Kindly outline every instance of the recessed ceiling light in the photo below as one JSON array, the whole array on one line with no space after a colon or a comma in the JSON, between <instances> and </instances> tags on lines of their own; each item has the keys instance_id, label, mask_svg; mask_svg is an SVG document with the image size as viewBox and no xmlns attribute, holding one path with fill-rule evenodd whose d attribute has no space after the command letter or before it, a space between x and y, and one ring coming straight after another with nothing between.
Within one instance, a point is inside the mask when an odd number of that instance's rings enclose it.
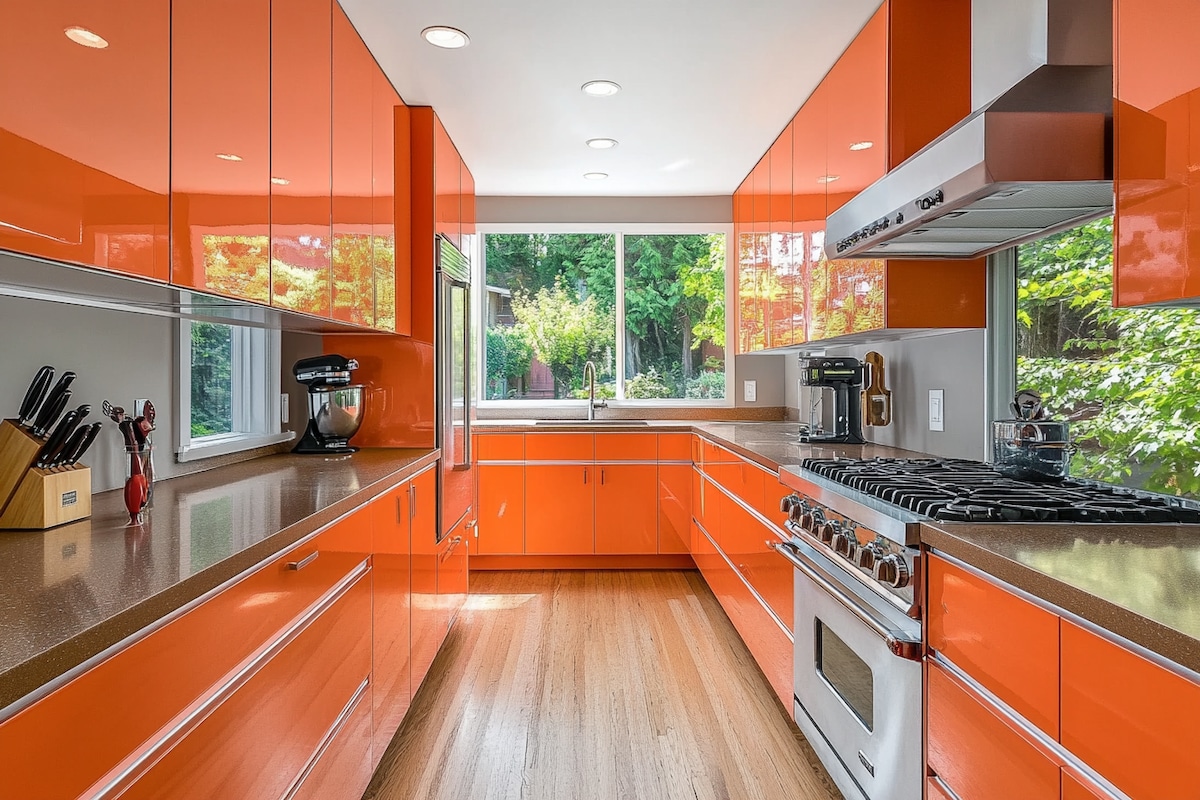
<instances>
[{"instance_id":1,"label":"recessed ceiling light","mask_svg":"<svg viewBox=\"0 0 1200 800\"><path fill-rule=\"evenodd\" d=\"M606 80L596 80L585 83L581 88L584 93L596 97L608 97L614 95L620 91L621 87L617 83Z\"/></svg>"},{"instance_id":2,"label":"recessed ceiling light","mask_svg":"<svg viewBox=\"0 0 1200 800\"><path fill-rule=\"evenodd\" d=\"M467 46L470 40L466 33L460 30L446 26L432 26L423 30L421 34L426 41L435 46L447 49L458 49Z\"/></svg>"},{"instance_id":3,"label":"recessed ceiling light","mask_svg":"<svg viewBox=\"0 0 1200 800\"><path fill-rule=\"evenodd\" d=\"M874 142L870 141L859 141L861 142L856 142L849 145L849 149L852 151L860 151L870 149L874 146Z\"/></svg>"},{"instance_id":4,"label":"recessed ceiling light","mask_svg":"<svg viewBox=\"0 0 1200 800\"><path fill-rule=\"evenodd\" d=\"M617 140L610 138L594 138L586 141L587 145L592 148L601 150L614 148L618 144Z\"/></svg>"},{"instance_id":5,"label":"recessed ceiling light","mask_svg":"<svg viewBox=\"0 0 1200 800\"><path fill-rule=\"evenodd\" d=\"M108 47L109 42L97 34L85 28L77 26L72 26L65 29L64 34L72 41L83 46L96 49L103 49Z\"/></svg>"},{"instance_id":6,"label":"recessed ceiling light","mask_svg":"<svg viewBox=\"0 0 1200 800\"><path fill-rule=\"evenodd\" d=\"M217 153L216 157L222 160L233 162L239 162L243 160L242 157L235 154L225 153Z\"/></svg>"},{"instance_id":7,"label":"recessed ceiling light","mask_svg":"<svg viewBox=\"0 0 1200 800\"><path fill-rule=\"evenodd\" d=\"M599 172L590 172L582 174L584 178L590 180L597 181L606 179L609 175L607 173Z\"/></svg>"},{"instance_id":8,"label":"recessed ceiling light","mask_svg":"<svg viewBox=\"0 0 1200 800\"><path fill-rule=\"evenodd\" d=\"M817 182L820 184L826 184L831 183L840 179L840 176L836 175L825 175L817 178Z\"/></svg>"},{"instance_id":9,"label":"recessed ceiling light","mask_svg":"<svg viewBox=\"0 0 1200 800\"><path fill-rule=\"evenodd\" d=\"M271 177L270 182L276 185L285 186L290 184L290 180L282 177Z\"/></svg>"}]
</instances>

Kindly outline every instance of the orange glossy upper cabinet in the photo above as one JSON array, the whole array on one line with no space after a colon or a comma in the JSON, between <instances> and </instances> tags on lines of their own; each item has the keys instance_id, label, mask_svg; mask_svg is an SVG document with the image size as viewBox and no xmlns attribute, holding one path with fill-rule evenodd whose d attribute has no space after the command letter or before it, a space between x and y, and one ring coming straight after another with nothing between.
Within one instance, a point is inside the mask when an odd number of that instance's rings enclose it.
<instances>
[{"instance_id":1,"label":"orange glossy upper cabinet","mask_svg":"<svg viewBox=\"0 0 1200 800\"><path fill-rule=\"evenodd\" d=\"M792 193L791 188L794 122L790 122L770 148L770 175L768 256L766 263L764 290L768 300L768 344L772 347L793 345L793 259L791 248Z\"/></svg>"},{"instance_id":2,"label":"orange glossy upper cabinet","mask_svg":"<svg viewBox=\"0 0 1200 800\"><path fill-rule=\"evenodd\" d=\"M321 317L331 316L331 242L332 238L331 205L332 0L292 0L272 3L271 48L271 304Z\"/></svg>"},{"instance_id":3,"label":"orange glossy upper cabinet","mask_svg":"<svg viewBox=\"0 0 1200 800\"><path fill-rule=\"evenodd\" d=\"M742 201L749 200L749 221L739 235L738 250L738 353L761 351L767 347L766 316L768 309L761 285L766 269L767 248L769 243L770 155L769 150L756 165L746 180L750 196Z\"/></svg>"},{"instance_id":4,"label":"orange glossy upper cabinet","mask_svg":"<svg viewBox=\"0 0 1200 800\"><path fill-rule=\"evenodd\" d=\"M1200 173L1194 166L1200 162L1200 5L1189 0L1120 0L1116 1L1115 104L1115 178L1116 204L1115 305L1126 306L1196 299L1200 294Z\"/></svg>"},{"instance_id":5,"label":"orange glossy upper cabinet","mask_svg":"<svg viewBox=\"0 0 1200 800\"><path fill-rule=\"evenodd\" d=\"M460 160L460 225L462 244L462 252L469 259L473 259L476 240L476 203L474 178L465 162Z\"/></svg>"},{"instance_id":6,"label":"orange glossy upper cabinet","mask_svg":"<svg viewBox=\"0 0 1200 800\"><path fill-rule=\"evenodd\" d=\"M331 257L333 288L332 318L363 326L375 326L375 293L372 246L373 118L374 60L340 5L333 3L332 94L332 250Z\"/></svg>"},{"instance_id":7,"label":"orange glossy upper cabinet","mask_svg":"<svg viewBox=\"0 0 1200 800\"><path fill-rule=\"evenodd\" d=\"M169 277L170 4L157 0L81 4L65 0L38 2L5 2L0 10L0 183L0 248L42 257L115 270L164 281Z\"/></svg>"},{"instance_id":8,"label":"orange glossy upper cabinet","mask_svg":"<svg viewBox=\"0 0 1200 800\"><path fill-rule=\"evenodd\" d=\"M826 208L827 115L828 111L828 87L823 84L817 87L794 117L791 166L793 251L799 261L794 265L795 277L792 303L794 316L793 331L795 343L804 343L808 338L822 338L826 323L827 272L824 251Z\"/></svg>"},{"instance_id":9,"label":"orange glossy upper cabinet","mask_svg":"<svg viewBox=\"0 0 1200 800\"><path fill-rule=\"evenodd\" d=\"M425 106L412 106L397 112L397 161L396 165L397 209L397 225L401 217L401 195L407 189L410 226L409 247L411 335L415 340L432 343L434 338L434 292L435 238L439 229L435 199L435 155L437 150L435 129L440 127L433 109ZM408 153L401 153L401 123L407 120L407 133L403 138L409 145ZM397 274L399 282L401 255L397 253ZM406 245L397 231L398 249Z\"/></svg>"},{"instance_id":10,"label":"orange glossy upper cabinet","mask_svg":"<svg viewBox=\"0 0 1200 800\"><path fill-rule=\"evenodd\" d=\"M461 251L460 200L461 160L453 143L440 120L434 116L434 160L435 232L445 236Z\"/></svg>"},{"instance_id":11,"label":"orange glossy upper cabinet","mask_svg":"<svg viewBox=\"0 0 1200 800\"><path fill-rule=\"evenodd\" d=\"M373 152L372 226L373 235L372 258L375 292L375 328L409 335L412 329L411 286L411 250L410 145L410 122L406 107L382 70L375 65L372 82Z\"/></svg>"},{"instance_id":12,"label":"orange glossy upper cabinet","mask_svg":"<svg viewBox=\"0 0 1200 800\"><path fill-rule=\"evenodd\" d=\"M212 293L265 303L270 300L271 3L267 0L176 0L172 3L171 138L172 283Z\"/></svg>"}]
</instances>

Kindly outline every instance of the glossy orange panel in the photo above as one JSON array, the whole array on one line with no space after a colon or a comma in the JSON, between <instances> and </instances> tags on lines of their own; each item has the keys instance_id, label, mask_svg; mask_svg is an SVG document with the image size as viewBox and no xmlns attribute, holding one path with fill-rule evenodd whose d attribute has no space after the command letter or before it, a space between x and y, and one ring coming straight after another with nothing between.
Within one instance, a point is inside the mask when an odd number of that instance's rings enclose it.
<instances>
[{"instance_id":1,"label":"glossy orange panel","mask_svg":"<svg viewBox=\"0 0 1200 800\"><path fill-rule=\"evenodd\" d=\"M473 256L474 243L477 236L476 227L477 222L476 213L475 180L465 162L460 162L460 224L462 239L462 251L470 260Z\"/></svg>"},{"instance_id":2,"label":"glossy orange panel","mask_svg":"<svg viewBox=\"0 0 1200 800\"><path fill-rule=\"evenodd\" d=\"M365 411L362 426L351 442L357 447L407 447L430 448L435 443L434 350L432 345L396 335L375 335L331 335L323 337L323 348L325 353L339 353L358 360L360 367L354 374L355 381L365 385L364 394ZM304 391L295 384L292 390Z\"/></svg>"},{"instance_id":3,"label":"glossy orange panel","mask_svg":"<svg viewBox=\"0 0 1200 800\"><path fill-rule=\"evenodd\" d=\"M375 763L372 746L372 712L370 700L371 689L369 687L349 714L345 721L299 789L289 800L330 800L334 798L358 798L364 793L371 779Z\"/></svg>"},{"instance_id":4,"label":"glossy orange panel","mask_svg":"<svg viewBox=\"0 0 1200 800\"><path fill-rule=\"evenodd\" d=\"M477 435L475 455L477 461L505 461L514 460L519 461L524 458L524 438L522 434L511 434L483 433Z\"/></svg>"},{"instance_id":5,"label":"glossy orange panel","mask_svg":"<svg viewBox=\"0 0 1200 800\"><path fill-rule=\"evenodd\" d=\"M689 462L693 461L692 446L695 438L691 433L671 434L661 434L657 435L657 457L659 461L678 461Z\"/></svg>"},{"instance_id":6,"label":"glossy orange panel","mask_svg":"<svg viewBox=\"0 0 1200 800\"><path fill-rule=\"evenodd\" d=\"M1084 629L1064 620L1062 626L1062 744L1130 797L1160 800L1180 800L1196 796L1195 771L1193 767L1198 739L1195 722L1200 711L1200 686Z\"/></svg>"},{"instance_id":7,"label":"glossy orange panel","mask_svg":"<svg viewBox=\"0 0 1200 800\"><path fill-rule=\"evenodd\" d=\"M527 509L525 531L525 554L574 555L591 554L595 552L593 518L594 500L594 485L598 474L594 465L548 465L528 464L525 468L525 500Z\"/></svg>"},{"instance_id":8,"label":"glossy orange panel","mask_svg":"<svg viewBox=\"0 0 1200 800\"><path fill-rule=\"evenodd\" d=\"M658 465L658 554L680 554L689 552L689 529L692 512L692 502L693 468L687 464L664 464Z\"/></svg>"},{"instance_id":9,"label":"glossy orange panel","mask_svg":"<svg viewBox=\"0 0 1200 800\"><path fill-rule=\"evenodd\" d=\"M557 555L471 556L470 571L557 570L672 570L695 569L695 563L689 555L606 555L585 554L581 555Z\"/></svg>"},{"instance_id":10,"label":"glossy orange panel","mask_svg":"<svg viewBox=\"0 0 1200 800\"><path fill-rule=\"evenodd\" d=\"M332 0L291 0L286 3L272 3L271 56L271 305L325 317L331 314L332 283L331 266L331 168Z\"/></svg>"},{"instance_id":11,"label":"glossy orange panel","mask_svg":"<svg viewBox=\"0 0 1200 800\"><path fill-rule=\"evenodd\" d=\"M408 482L372 502L369 507L374 539L373 572L373 701L369 704L373 709L373 741L378 752L382 754L404 718L410 703L410 594L411 590L410 567L410 492Z\"/></svg>"},{"instance_id":12,"label":"glossy orange panel","mask_svg":"<svg viewBox=\"0 0 1200 800\"><path fill-rule=\"evenodd\" d=\"M1096 786L1092 783L1077 776L1065 766L1062 771L1062 800L1113 800L1112 795Z\"/></svg>"},{"instance_id":13,"label":"glossy orange panel","mask_svg":"<svg viewBox=\"0 0 1200 800\"><path fill-rule=\"evenodd\" d=\"M435 232L445 236L458 248L461 244L459 223L460 161L456 148L441 122L435 115L434 120L434 154Z\"/></svg>"},{"instance_id":14,"label":"glossy orange panel","mask_svg":"<svg viewBox=\"0 0 1200 800\"><path fill-rule=\"evenodd\" d=\"M955 800L944 792L940 784L934 778L927 778L925 788L925 800Z\"/></svg>"},{"instance_id":15,"label":"glossy orange panel","mask_svg":"<svg viewBox=\"0 0 1200 800\"><path fill-rule=\"evenodd\" d=\"M829 114L827 132L827 213L831 214L887 172L888 112L887 82L888 76L888 3L884 3L848 47L823 80L830 97L834 99L836 113ZM852 150L851 146L864 147L869 142L870 148Z\"/></svg>"},{"instance_id":16,"label":"glossy orange panel","mask_svg":"<svg viewBox=\"0 0 1200 800\"><path fill-rule=\"evenodd\" d=\"M172 22L171 117L172 283L205 291L265 303L270 301L271 77L271 3L267 0L176 0L171 4ZM218 154L238 157L238 161L219 159Z\"/></svg>"},{"instance_id":17,"label":"glossy orange panel","mask_svg":"<svg viewBox=\"0 0 1200 800\"><path fill-rule=\"evenodd\" d=\"M411 335L413 330L412 229L411 119L407 108L382 72L377 67L374 83L374 103L373 166L374 172L373 215L374 245L373 250L376 284L377 327L388 329L387 302L391 301L394 313L394 331L404 335ZM432 307L432 282L422 288L430 293L423 301Z\"/></svg>"},{"instance_id":18,"label":"glossy orange panel","mask_svg":"<svg viewBox=\"0 0 1200 800\"><path fill-rule=\"evenodd\" d=\"M411 588L410 637L410 696L414 695L425 678L447 632L437 599L437 564L439 549L436 541L437 533L436 470L431 470L413 479L413 509L410 528L410 550L411 554L410 583Z\"/></svg>"},{"instance_id":19,"label":"glossy orange panel","mask_svg":"<svg viewBox=\"0 0 1200 800\"><path fill-rule=\"evenodd\" d=\"M435 302L434 298L435 234L436 219L434 192L435 116L432 108L422 106L408 108L410 150L408 164L410 198L411 242L411 329L413 338L430 343L434 342ZM400 154L397 150L397 187L402 189ZM397 206L397 219L401 210L399 200ZM397 137L398 149L401 140Z\"/></svg>"},{"instance_id":20,"label":"glossy orange panel","mask_svg":"<svg viewBox=\"0 0 1200 800\"><path fill-rule=\"evenodd\" d=\"M986 326L987 272L985 258L969 260L947 261L911 261L891 260L886 262L886 325L890 328L946 327L981 328Z\"/></svg>"},{"instance_id":21,"label":"glossy orange panel","mask_svg":"<svg viewBox=\"0 0 1200 800\"><path fill-rule=\"evenodd\" d=\"M333 5L332 160L332 245L331 260L333 287L332 314L334 319L365 326L375 326L375 280L373 254L373 82L376 66L370 53L340 6Z\"/></svg>"},{"instance_id":22,"label":"glossy orange panel","mask_svg":"<svg viewBox=\"0 0 1200 800\"><path fill-rule=\"evenodd\" d=\"M753 508L758 509L762 508L764 501L767 478L767 473L763 470L747 461L738 459L734 464L732 469L727 473L730 481L726 487Z\"/></svg>"},{"instance_id":23,"label":"glossy orange panel","mask_svg":"<svg viewBox=\"0 0 1200 800\"><path fill-rule=\"evenodd\" d=\"M349 591L157 762L120 796L124 798L190 798L283 796L371 670L371 580L369 575L359 578Z\"/></svg>"},{"instance_id":24,"label":"glossy orange panel","mask_svg":"<svg viewBox=\"0 0 1200 800\"><path fill-rule=\"evenodd\" d=\"M710 529L710 516L713 524L718 524L715 509L711 507L712 497L712 492L716 491L698 467L693 467L691 477L692 517L702 526L706 529Z\"/></svg>"},{"instance_id":25,"label":"glossy orange panel","mask_svg":"<svg viewBox=\"0 0 1200 800\"><path fill-rule=\"evenodd\" d=\"M828 138L827 134L830 93L828 83L821 82L795 116L793 131L792 185L793 197L793 247L799 256L793 265L790 280L793 287L793 336L796 342L823 337L827 316L827 262L824 256L824 246L826 211L826 184L821 181L828 173Z\"/></svg>"},{"instance_id":26,"label":"glossy orange panel","mask_svg":"<svg viewBox=\"0 0 1200 800\"><path fill-rule=\"evenodd\" d=\"M457 528L448 531L440 544L437 562L438 607L441 614L440 624L448 631L465 603L468 591L468 545L474 531L468 526L472 520L463 519Z\"/></svg>"},{"instance_id":27,"label":"glossy orange panel","mask_svg":"<svg viewBox=\"0 0 1200 800\"><path fill-rule=\"evenodd\" d=\"M205 695L242 661L251 655L367 558L372 544L369 517L352 515L161 628L104 661L0 725L0 752L3 756L6 791L20 797L75 797L143 744L187 706ZM287 563L303 560L315 551L320 555L302 570L288 570Z\"/></svg>"},{"instance_id":28,"label":"glossy orange panel","mask_svg":"<svg viewBox=\"0 0 1200 800\"><path fill-rule=\"evenodd\" d=\"M1116 86L1117 90L1115 156L1117 218L1116 222L1115 301L1119 307L1193 298L1200 294L1200 173L1195 168L1200 158L1200 7L1186 0L1120 1L1116 5Z\"/></svg>"},{"instance_id":29,"label":"glossy orange panel","mask_svg":"<svg viewBox=\"0 0 1200 800\"><path fill-rule=\"evenodd\" d=\"M1059 618L996 585L968 573L931 554L927 560L928 588L927 645L952 662L1052 738L1057 738L1059 730Z\"/></svg>"},{"instance_id":30,"label":"glossy orange panel","mask_svg":"<svg viewBox=\"0 0 1200 800\"><path fill-rule=\"evenodd\" d=\"M737 503L726 499L721 505L721 548L739 571L778 617L792 631L794 622L794 582L795 570L790 563L769 547L766 543L779 541L779 536L756 519Z\"/></svg>"},{"instance_id":31,"label":"glossy orange panel","mask_svg":"<svg viewBox=\"0 0 1200 800\"><path fill-rule=\"evenodd\" d=\"M599 433L594 436L595 459L599 461L620 460L657 461L658 443L656 434L642 433Z\"/></svg>"},{"instance_id":32,"label":"glossy orange panel","mask_svg":"<svg viewBox=\"0 0 1200 800\"><path fill-rule=\"evenodd\" d=\"M978 700L936 663L927 661L927 759L929 766L959 798L974 800L1058 800L1060 796L1060 765L1046 756L1020 734L1015 722L998 716Z\"/></svg>"},{"instance_id":33,"label":"glossy orange panel","mask_svg":"<svg viewBox=\"0 0 1200 800\"><path fill-rule=\"evenodd\" d=\"M525 457L527 461L592 461L594 456L593 434L584 433L530 433L525 436Z\"/></svg>"},{"instance_id":34,"label":"glossy orange panel","mask_svg":"<svg viewBox=\"0 0 1200 800\"><path fill-rule=\"evenodd\" d=\"M524 552L525 501L525 484L524 467L515 465L485 465L478 466L478 553L485 555L516 555Z\"/></svg>"},{"instance_id":35,"label":"glossy orange panel","mask_svg":"<svg viewBox=\"0 0 1200 800\"><path fill-rule=\"evenodd\" d=\"M600 554L653 554L658 552L658 509L657 466L652 464L600 464L595 467L596 480L595 493L595 553Z\"/></svg>"},{"instance_id":36,"label":"glossy orange panel","mask_svg":"<svg viewBox=\"0 0 1200 800\"><path fill-rule=\"evenodd\" d=\"M770 199L769 242L763 282L763 289L767 302L768 347L786 346L793 343L794 298L790 279L793 267L792 206L792 194L793 120L773 143L770 152Z\"/></svg>"},{"instance_id":37,"label":"glossy orange panel","mask_svg":"<svg viewBox=\"0 0 1200 800\"><path fill-rule=\"evenodd\" d=\"M169 276L170 4L151 0L81 4L64 0L31 3L6 3L0 18L0 126L0 249L120 271L164 282ZM80 46L63 34L74 25L103 37L110 45L102 49Z\"/></svg>"}]
</instances>

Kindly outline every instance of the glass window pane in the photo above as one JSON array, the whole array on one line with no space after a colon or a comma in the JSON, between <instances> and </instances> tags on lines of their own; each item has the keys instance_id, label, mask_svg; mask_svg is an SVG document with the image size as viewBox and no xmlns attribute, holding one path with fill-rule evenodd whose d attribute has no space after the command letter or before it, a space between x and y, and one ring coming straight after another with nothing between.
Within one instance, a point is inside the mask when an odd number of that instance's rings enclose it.
<instances>
[{"instance_id":1,"label":"glass window pane","mask_svg":"<svg viewBox=\"0 0 1200 800\"><path fill-rule=\"evenodd\" d=\"M212 323L192 322L191 330L191 436L195 438L233 432L232 400L233 390L232 365L232 327L225 325Z\"/></svg>"},{"instance_id":2,"label":"glass window pane","mask_svg":"<svg viewBox=\"0 0 1200 800\"><path fill-rule=\"evenodd\" d=\"M692 234L688 235L628 235L624 236L625 397L629 399L722 399L725 395L725 234Z\"/></svg>"},{"instance_id":3,"label":"glass window pane","mask_svg":"<svg viewBox=\"0 0 1200 800\"><path fill-rule=\"evenodd\" d=\"M868 731L873 731L873 674L870 667L839 637L819 620L816 624L816 667L818 672L842 699L861 721Z\"/></svg>"},{"instance_id":4,"label":"glass window pane","mask_svg":"<svg viewBox=\"0 0 1200 800\"><path fill-rule=\"evenodd\" d=\"M514 399L539 400L588 396L583 377L585 363L591 359L597 367L597 397L615 397L616 326L615 321L615 291L616 259L614 234L529 234L489 234L484 237L485 284L482 316L485 333L485 400Z\"/></svg>"}]
</instances>

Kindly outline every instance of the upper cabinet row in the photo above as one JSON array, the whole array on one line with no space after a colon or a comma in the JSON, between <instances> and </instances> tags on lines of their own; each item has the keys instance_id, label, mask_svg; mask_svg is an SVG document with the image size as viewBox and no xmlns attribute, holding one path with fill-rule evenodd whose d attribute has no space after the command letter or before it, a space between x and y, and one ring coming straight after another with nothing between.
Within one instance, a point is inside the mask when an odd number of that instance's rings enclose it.
<instances>
[{"instance_id":1,"label":"upper cabinet row","mask_svg":"<svg viewBox=\"0 0 1200 800\"><path fill-rule=\"evenodd\" d=\"M410 185L396 183L408 170L407 109L338 4L332 0L192 0L77 3L53 0L42 3L6 3L0 13L0 237L0 248L123 273L371 328L409 334ZM437 176L447 228L473 212L473 180L455 152L453 180Z\"/></svg>"},{"instance_id":2,"label":"upper cabinet row","mask_svg":"<svg viewBox=\"0 0 1200 800\"><path fill-rule=\"evenodd\" d=\"M830 259L824 250L825 219L855 195L941 134L970 112L970 0L953 0L934 4L917 0L887 0L868 22L734 194L737 283L738 352L752 352L880 329L983 327L986 323L986 274L984 261L921 261Z\"/></svg>"}]
</instances>

